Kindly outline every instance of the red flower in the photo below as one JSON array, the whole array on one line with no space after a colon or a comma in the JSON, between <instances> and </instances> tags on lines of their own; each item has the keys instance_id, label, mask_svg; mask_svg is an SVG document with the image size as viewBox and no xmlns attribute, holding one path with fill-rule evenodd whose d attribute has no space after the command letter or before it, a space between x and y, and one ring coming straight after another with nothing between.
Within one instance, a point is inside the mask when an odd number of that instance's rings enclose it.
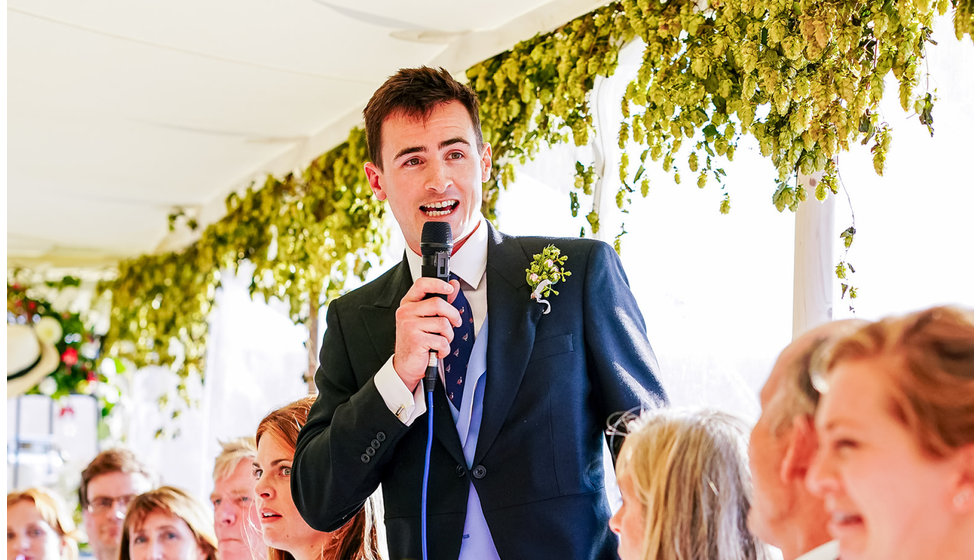
<instances>
[{"instance_id":1,"label":"red flower","mask_svg":"<svg viewBox=\"0 0 980 560\"><path fill-rule=\"evenodd\" d=\"M97 375L94 371L86 370L85 372L87 376L87 380L90 382L96 382L98 379Z\"/></svg>"},{"instance_id":2,"label":"red flower","mask_svg":"<svg viewBox=\"0 0 980 560\"><path fill-rule=\"evenodd\" d=\"M62 362L71 367L77 364L78 360L78 353L76 349L72 347L68 347L64 352L61 357Z\"/></svg>"},{"instance_id":3,"label":"red flower","mask_svg":"<svg viewBox=\"0 0 980 560\"><path fill-rule=\"evenodd\" d=\"M30 311L32 311L36 310L37 305L36 302L32 301L28 301L28 305L27 306Z\"/></svg>"}]
</instances>

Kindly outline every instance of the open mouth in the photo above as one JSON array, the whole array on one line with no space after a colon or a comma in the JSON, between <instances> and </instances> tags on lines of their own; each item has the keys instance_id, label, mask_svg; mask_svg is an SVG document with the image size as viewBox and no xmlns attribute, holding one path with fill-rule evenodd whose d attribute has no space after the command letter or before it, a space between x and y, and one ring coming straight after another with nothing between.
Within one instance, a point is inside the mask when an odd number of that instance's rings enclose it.
<instances>
[{"instance_id":1,"label":"open mouth","mask_svg":"<svg viewBox=\"0 0 980 560\"><path fill-rule=\"evenodd\" d=\"M282 518L281 515L274 512L261 512L261 521L264 522L273 521Z\"/></svg>"},{"instance_id":2,"label":"open mouth","mask_svg":"<svg viewBox=\"0 0 980 560\"><path fill-rule=\"evenodd\" d=\"M423 205L422 204L419 208L426 216L434 218L448 215L459 206L459 201L453 201L447 200Z\"/></svg>"}]
</instances>

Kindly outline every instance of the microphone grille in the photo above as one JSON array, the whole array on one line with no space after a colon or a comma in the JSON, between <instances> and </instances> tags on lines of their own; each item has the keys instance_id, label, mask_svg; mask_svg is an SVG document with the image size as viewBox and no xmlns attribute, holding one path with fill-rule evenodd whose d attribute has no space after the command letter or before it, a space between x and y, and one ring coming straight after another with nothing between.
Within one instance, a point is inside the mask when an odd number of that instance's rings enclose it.
<instances>
[{"instance_id":1,"label":"microphone grille","mask_svg":"<svg viewBox=\"0 0 980 560\"><path fill-rule=\"evenodd\" d=\"M451 227L448 222L430 221L424 224L422 229L420 242L423 244L441 244L452 245L452 236Z\"/></svg>"}]
</instances>

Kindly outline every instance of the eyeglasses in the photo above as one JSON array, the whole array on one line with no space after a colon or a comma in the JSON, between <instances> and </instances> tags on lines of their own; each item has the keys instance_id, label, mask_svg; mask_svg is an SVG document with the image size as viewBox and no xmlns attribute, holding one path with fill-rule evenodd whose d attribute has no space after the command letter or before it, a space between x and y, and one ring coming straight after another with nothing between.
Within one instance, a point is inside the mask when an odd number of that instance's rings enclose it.
<instances>
[{"instance_id":1,"label":"eyeglasses","mask_svg":"<svg viewBox=\"0 0 980 560\"><path fill-rule=\"evenodd\" d=\"M99 497L91 499L87 506L87 510L92 513L104 513L110 510L114 509L114 505L125 509L136 496L132 494L112 498L110 497Z\"/></svg>"}]
</instances>

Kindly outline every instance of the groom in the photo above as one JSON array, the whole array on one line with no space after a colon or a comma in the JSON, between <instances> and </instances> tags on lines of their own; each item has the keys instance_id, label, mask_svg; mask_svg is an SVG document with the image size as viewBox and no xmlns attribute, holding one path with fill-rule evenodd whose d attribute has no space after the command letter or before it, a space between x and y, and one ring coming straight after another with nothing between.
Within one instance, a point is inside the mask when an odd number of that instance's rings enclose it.
<instances>
[{"instance_id":1,"label":"groom","mask_svg":"<svg viewBox=\"0 0 980 560\"><path fill-rule=\"evenodd\" d=\"M495 230L481 215L482 183L489 179L492 149L482 139L476 94L443 69L401 69L376 91L364 111L371 162L364 167L375 196L388 202L408 246L403 261L376 280L330 303L316 382L320 394L300 434L293 465L292 490L296 506L311 526L324 532L340 527L381 484L390 558L421 558L421 495L427 431L425 413L435 414L429 478L427 516L429 558L506 559L526 558L615 559L617 542L607 525L609 511L603 486L602 435L609 421L624 411L665 404L656 359L647 339L644 323L616 253L606 244L592 240L507 236ZM420 276L420 234L427 221L449 222L454 237L450 282ZM559 249L570 275L547 300L549 307L532 299L525 268L552 243ZM421 383L432 349L446 361L429 411ZM448 300L425 297L442 293Z\"/></svg>"}]
</instances>

